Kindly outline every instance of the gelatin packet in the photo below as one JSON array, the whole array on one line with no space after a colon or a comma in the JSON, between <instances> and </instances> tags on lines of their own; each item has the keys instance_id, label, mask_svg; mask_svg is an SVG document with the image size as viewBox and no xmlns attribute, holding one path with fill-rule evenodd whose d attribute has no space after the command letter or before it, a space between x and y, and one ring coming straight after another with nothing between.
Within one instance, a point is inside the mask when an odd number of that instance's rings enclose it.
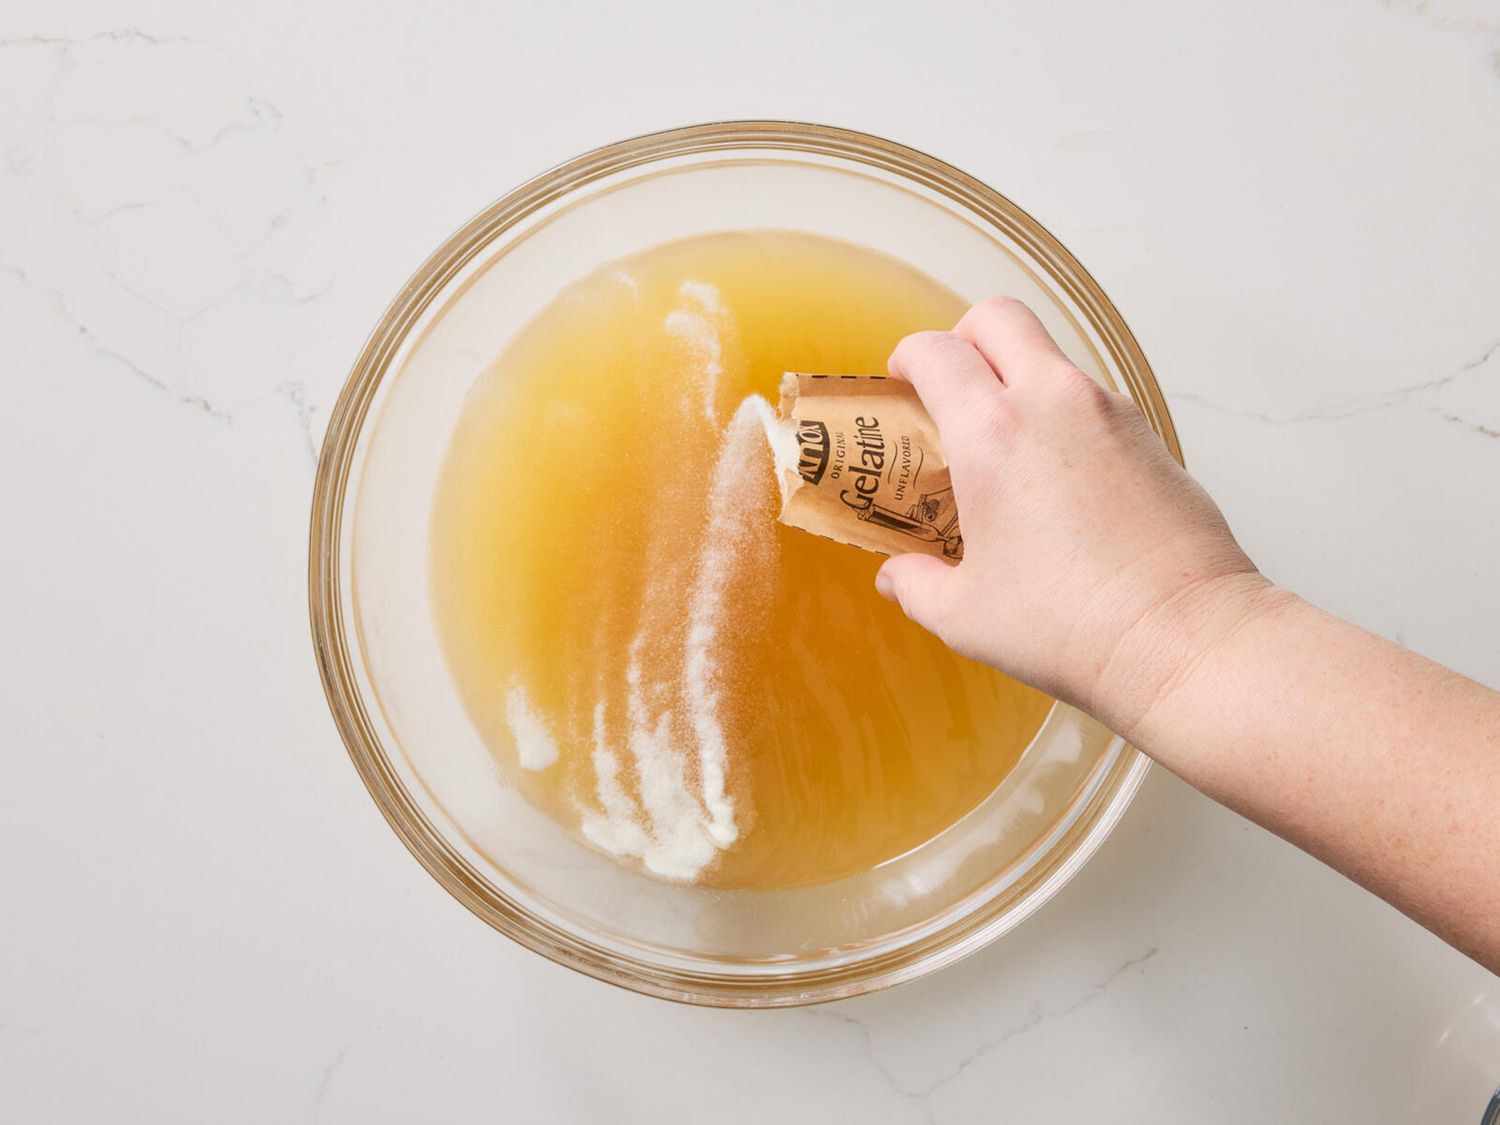
<instances>
[{"instance_id":1,"label":"gelatin packet","mask_svg":"<svg viewBox=\"0 0 1500 1125\"><path fill-rule=\"evenodd\" d=\"M777 413L784 431L773 443L782 491L781 523L887 556L920 551L956 563L963 558L963 544L949 470L933 421L908 382L879 375L827 375L788 372L783 376Z\"/></svg>"}]
</instances>

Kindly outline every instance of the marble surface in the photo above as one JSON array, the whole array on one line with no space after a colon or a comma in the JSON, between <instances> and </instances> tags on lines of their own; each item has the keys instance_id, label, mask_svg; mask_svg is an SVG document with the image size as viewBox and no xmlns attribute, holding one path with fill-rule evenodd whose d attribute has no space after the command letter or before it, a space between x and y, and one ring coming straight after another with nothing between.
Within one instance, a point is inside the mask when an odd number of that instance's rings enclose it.
<instances>
[{"instance_id":1,"label":"marble surface","mask_svg":"<svg viewBox=\"0 0 1500 1125\"><path fill-rule=\"evenodd\" d=\"M1035 211L1094 271L1139 334L1171 402L1188 458L1266 571L1326 606L1493 685L1500 670L1500 7L1484 0L875 4L403 5L9 0L0 11L0 446L5 527L0 765L0 1120L23 1122L766 1121L1472 1122L1500 1076L1500 981L1331 872L1156 770L1114 837L1078 879L1014 935L926 981L818 1010L741 1014L680 1008L597 985L521 950L474 920L411 861L362 789L325 712L305 625L304 550L314 456L327 411L368 328L408 274L449 231L521 178L600 142L692 120L765 115L827 121L888 135L953 160Z\"/></svg>"}]
</instances>

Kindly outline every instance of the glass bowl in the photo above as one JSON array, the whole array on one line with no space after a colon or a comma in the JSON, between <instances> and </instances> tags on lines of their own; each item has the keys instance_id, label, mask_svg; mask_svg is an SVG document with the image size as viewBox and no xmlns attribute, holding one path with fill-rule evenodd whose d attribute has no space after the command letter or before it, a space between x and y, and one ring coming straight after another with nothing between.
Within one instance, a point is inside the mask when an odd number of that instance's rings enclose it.
<instances>
[{"instance_id":1,"label":"glass bowl","mask_svg":"<svg viewBox=\"0 0 1500 1125\"><path fill-rule=\"evenodd\" d=\"M723 891L657 881L584 848L508 788L472 726L449 679L429 606L427 544L435 481L467 390L516 332L564 287L604 262L680 237L728 229L796 229L843 239L908 261L967 299L1008 292L1031 303L1073 359L1100 382L1130 394L1179 460L1172 424L1143 354L1116 310L1082 266L1031 217L986 185L931 156L874 136L818 125L753 120L699 125L634 138L587 153L533 179L494 203L444 243L415 273L374 328L332 412L314 489L310 551L310 611L315 649L332 714L360 775L392 828L433 877L480 918L525 946L600 980L671 1000L730 1007L783 1007L847 997L918 977L977 949L1027 918L1083 865L1119 818L1145 775L1147 760L1088 717L1059 703L1011 773L977 808L937 838L873 870L813 887L767 891Z\"/></svg>"}]
</instances>

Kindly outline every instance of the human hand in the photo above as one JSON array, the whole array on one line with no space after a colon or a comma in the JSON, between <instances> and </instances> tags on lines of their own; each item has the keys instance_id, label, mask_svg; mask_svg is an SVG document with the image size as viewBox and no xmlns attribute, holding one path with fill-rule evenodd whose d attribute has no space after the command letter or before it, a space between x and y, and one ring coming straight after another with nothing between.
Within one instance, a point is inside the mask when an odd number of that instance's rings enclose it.
<instances>
[{"instance_id":1,"label":"human hand","mask_svg":"<svg viewBox=\"0 0 1500 1125\"><path fill-rule=\"evenodd\" d=\"M918 553L890 559L876 576L877 589L952 647L1093 713L1126 735L1203 654L1276 593L1236 543L1220 511L1204 490L1175 462L1130 398L1104 390L1068 360L1033 313L1016 299L1000 297L971 307L951 333L923 332L905 338L890 357L889 372L912 383L938 427L950 466L964 540L964 559L957 567Z\"/></svg>"}]
</instances>

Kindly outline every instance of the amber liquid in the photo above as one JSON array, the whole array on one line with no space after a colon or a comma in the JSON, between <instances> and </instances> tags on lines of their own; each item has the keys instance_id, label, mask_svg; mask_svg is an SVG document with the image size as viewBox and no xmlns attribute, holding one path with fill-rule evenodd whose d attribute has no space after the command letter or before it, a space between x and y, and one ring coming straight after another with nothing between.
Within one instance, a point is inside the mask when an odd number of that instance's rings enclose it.
<instances>
[{"instance_id":1,"label":"amber liquid","mask_svg":"<svg viewBox=\"0 0 1500 1125\"><path fill-rule=\"evenodd\" d=\"M471 390L437 490L431 549L432 594L441 638L460 695L499 765L525 796L590 845L660 876L731 889L814 884L880 865L942 832L995 789L1039 728L1052 701L997 672L955 655L873 592L878 557L776 524L776 479L749 394L774 398L782 371L878 372L903 334L953 324L964 307L958 296L901 262L840 242L793 232L722 233L671 243L608 265L567 290L528 325Z\"/></svg>"}]
</instances>

